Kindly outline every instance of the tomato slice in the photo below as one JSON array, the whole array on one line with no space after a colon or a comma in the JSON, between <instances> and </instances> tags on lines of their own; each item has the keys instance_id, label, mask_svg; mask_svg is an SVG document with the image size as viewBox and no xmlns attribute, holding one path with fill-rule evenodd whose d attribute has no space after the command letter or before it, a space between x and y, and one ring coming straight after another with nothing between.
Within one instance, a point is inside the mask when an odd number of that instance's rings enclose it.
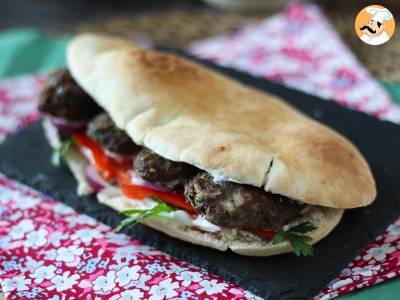
<instances>
[{"instance_id":1,"label":"tomato slice","mask_svg":"<svg viewBox=\"0 0 400 300\"><path fill-rule=\"evenodd\" d=\"M126 170L132 168L132 160L128 160L118 161L107 155L101 146L99 145L93 140L86 135L81 133L79 133L74 135L74 140L82 152L85 150L90 151L92 157L94 161L96 168L103 177L104 179L108 180L115 179L119 170Z\"/></svg>"},{"instance_id":2,"label":"tomato slice","mask_svg":"<svg viewBox=\"0 0 400 300\"><path fill-rule=\"evenodd\" d=\"M270 240L276 236L277 234L277 232L270 230L259 229L253 228L245 228L245 230L255 234L265 239Z\"/></svg>"},{"instance_id":3,"label":"tomato slice","mask_svg":"<svg viewBox=\"0 0 400 300\"><path fill-rule=\"evenodd\" d=\"M82 153L86 150L90 152L95 164L95 166L104 179L108 180L117 179L118 185L127 198L143 199L152 196L154 196L174 207L182 209L192 214L197 214L197 213L190 203L189 204L181 191L164 192L133 184L127 171L132 169L132 160L118 161L106 154L102 147L84 133L79 133L74 135L74 140ZM244 229L270 241L277 234L275 231L250 228L246 228Z\"/></svg>"},{"instance_id":4,"label":"tomato slice","mask_svg":"<svg viewBox=\"0 0 400 300\"><path fill-rule=\"evenodd\" d=\"M147 197L154 196L167 203L175 207L183 209L191 213L197 213L194 209L186 200L182 192L178 191L164 192L145 187L138 185L132 183L128 172L120 171L118 174L118 184L125 196L129 198L143 199Z\"/></svg>"}]
</instances>

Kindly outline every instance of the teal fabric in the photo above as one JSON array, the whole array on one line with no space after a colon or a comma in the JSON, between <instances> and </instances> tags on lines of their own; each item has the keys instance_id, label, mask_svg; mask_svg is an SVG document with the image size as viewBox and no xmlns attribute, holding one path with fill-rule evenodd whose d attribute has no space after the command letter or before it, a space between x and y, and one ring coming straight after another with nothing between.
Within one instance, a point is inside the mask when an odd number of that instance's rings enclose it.
<instances>
[{"instance_id":1,"label":"teal fabric","mask_svg":"<svg viewBox=\"0 0 400 300\"><path fill-rule=\"evenodd\" d=\"M400 278L396 278L386 282L367 288L361 290L347 295L339 298L342 300L367 300L365 299L374 300L393 300L400 299Z\"/></svg>"},{"instance_id":2,"label":"teal fabric","mask_svg":"<svg viewBox=\"0 0 400 300\"><path fill-rule=\"evenodd\" d=\"M56 38L32 29L16 29L7 31L0 32L0 78L29 73L45 72L63 65L65 65L65 58L64 51L69 38L65 37Z\"/></svg>"},{"instance_id":3,"label":"teal fabric","mask_svg":"<svg viewBox=\"0 0 400 300\"><path fill-rule=\"evenodd\" d=\"M400 82L394 83L390 83L380 79L381 84L384 86L391 96L394 101L398 104L400 104ZM400 296L399 297L400 299Z\"/></svg>"},{"instance_id":4,"label":"teal fabric","mask_svg":"<svg viewBox=\"0 0 400 300\"><path fill-rule=\"evenodd\" d=\"M70 37L55 37L33 29L16 29L0 32L0 78L13 76L30 73L47 72L58 67L65 65L65 47ZM400 278L385 283L350 294L341 298L342 299L356 300L369 299L400 299ZM390 84L381 80L381 82L397 102L400 103L400 84Z\"/></svg>"}]
</instances>

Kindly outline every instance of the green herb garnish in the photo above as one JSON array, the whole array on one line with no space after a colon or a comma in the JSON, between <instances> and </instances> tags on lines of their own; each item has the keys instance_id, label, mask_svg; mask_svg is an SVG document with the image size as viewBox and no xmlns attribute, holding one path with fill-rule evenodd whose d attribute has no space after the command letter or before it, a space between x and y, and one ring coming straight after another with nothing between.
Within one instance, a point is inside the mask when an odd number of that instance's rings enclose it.
<instances>
[{"instance_id":1,"label":"green herb garnish","mask_svg":"<svg viewBox=\"0 0 400 300\"><path fill-rule=\"evenodd\" d=\"M60 135L60 144L58 148L54 149L51 160L53 165L55 166L59 166L61 162L61 157L65 155L67 151L73 147L73 140L70 138Z\"/></svg>"},{"instance_id":2,"label":"green herb garnish","mask_svg":"<svg viewBox=\"0 0 400 300\"><path fill-rule=\"evenodd\" d=\"M157 205L150 209L135 209L123 211L120 213L122 214L129 217L124 220L116 226L115 230L119 231L128 226L133 226L147 218L156 216L163 212L170 212L174 210L174 209L165 203L161 202L157 204ZM157 198L153 197L151 198L155 199ZM132 217L130 216L135 215Z\"/></svg>"},{"instance_id":3,"label":"green herb garnish","mask_svg":"<svg viewBox=\"0 0 400 300\"><path fill-rule=\"evenodd\" d=\"M277 244L286 241L290 242L294 253L298 256L302 255L309 256L313 254L313 247L308 243L312 241L312 238L306 234L316 229L316 227L309 222L304 222L300 224L292 227L287 230L279 229L277 235L272 239L273 244Z\"/></svg>"}]
</instances>

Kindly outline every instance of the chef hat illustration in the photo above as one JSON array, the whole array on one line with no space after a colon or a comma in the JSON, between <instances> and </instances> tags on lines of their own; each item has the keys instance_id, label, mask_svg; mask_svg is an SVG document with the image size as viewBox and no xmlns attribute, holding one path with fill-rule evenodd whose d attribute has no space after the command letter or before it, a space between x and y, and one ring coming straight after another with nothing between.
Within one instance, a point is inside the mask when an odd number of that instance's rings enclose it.
<instances>
[{"instance_id":1,"label":"chef hat illustration","mask_svg":"<svg viewBox=\"0 0 400 300\"><path fill-rule=\"evenodd\" d=\"M390 11L385 8L367 7L366 10L368 13L373 15L371 19L382 24L385 20L390 20L392 17L392 15Z\"/></svg>"}]
</instances>

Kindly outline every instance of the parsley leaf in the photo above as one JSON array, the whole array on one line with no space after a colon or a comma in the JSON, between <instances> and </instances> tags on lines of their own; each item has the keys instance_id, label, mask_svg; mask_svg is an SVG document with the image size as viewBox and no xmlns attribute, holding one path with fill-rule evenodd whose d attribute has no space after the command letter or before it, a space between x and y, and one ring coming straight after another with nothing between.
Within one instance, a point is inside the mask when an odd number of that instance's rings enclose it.
<instances>
[{"instance_id":1,"label":"parsley leaf","mask_svg":"<svg viewBox=\"0 0 400 300\"><path fill-rule=\"evenodd\" d=\"M308 243L312 241L312 238L307 235L306 234L316 229L314 225L308 222L304 222L292 227L285 231L286 230L279 229L277 235L272 239L273 244L277 244L287 240L291 245L294 253L298 256L303 255L308 256L313 254L313 247Z\"/></svg>"},{"instance_id":2,"label":"parsley leaf","mask_svg":"<svg viewBox=\"0 0 400 300\"><path fill-rule=\"evenodd\" d=\"M63 136L60 135L60 146L56 149L54 149L51 160L53 165L55 166L59 166L61 162L61 157L64 156L67 151L73 147L73 140L70 138Z\"/></svg>"},{"instance_id":3,"label":"parsley leaf","mask_svg":"<svg viewBox=\"0 0 400 300\"><path fill-rule=\"evenodd\" d=\"M123 215L130 216L135 215L132 217L127 218L120 223L116 226L115 230L119 231L128 226L133 226L147 218L151 217L156 216L163 212L169 212L173 211L173 208L163 202L161 202L157 204L157 205L150 209L134 209L128 210L121 212Z\"/></svg>"}]
</instances>

